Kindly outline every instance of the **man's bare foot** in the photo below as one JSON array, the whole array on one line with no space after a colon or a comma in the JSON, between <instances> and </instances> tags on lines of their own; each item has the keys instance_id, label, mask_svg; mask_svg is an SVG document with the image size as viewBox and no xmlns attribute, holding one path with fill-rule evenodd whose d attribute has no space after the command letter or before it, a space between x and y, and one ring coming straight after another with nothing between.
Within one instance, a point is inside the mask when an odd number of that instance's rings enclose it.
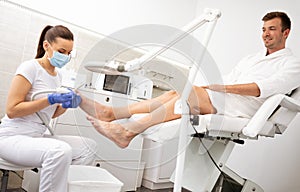
<instances>
[{"instance_id":1,"label":"man's bare foot","mask_svg":"<svg viewBox=\"0 0 300 192\"><path fill-rule=\"evenodd\" d=\"M135 134L129 131L120 125L115 123L102 121L92 117L93 116L87 116L87 120L89 120L96 130L103 135L114 142L117 145L121 148L125 148L129 145L130 141L138 134Z\"/></svg>"}]
</instances>

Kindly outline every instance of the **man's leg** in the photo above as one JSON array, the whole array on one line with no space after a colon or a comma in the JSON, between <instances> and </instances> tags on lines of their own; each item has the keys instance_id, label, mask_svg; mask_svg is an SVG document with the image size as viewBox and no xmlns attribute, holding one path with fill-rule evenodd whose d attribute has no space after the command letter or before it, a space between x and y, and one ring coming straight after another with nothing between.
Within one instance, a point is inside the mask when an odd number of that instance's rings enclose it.
<instances>
[{"instance_id":1,"label":"man's leg","mask_svg":"<svg viewBox=\"0 0 300 192\"><path fill-rule=\"evenodd\" d=\"M132 114L143 113L148 113L163 105L163 104L167 102L171 99L178 96L178 93L175 91L169 91L157 97L152 99L146 100L121 107L107 106L101 104L95 101L82 96L82 102L80 106L85 112L91 116L103 121L111 121L116 119L129 118Z\"/></svg>"},{"instance_id":2,"label":"man's leg","mask_svg":"<svg viewBox=\"0 0 300 192\"><path fill-rule=\"evenodd\" d=\"M180 115L174 114L174 103L178 100L179 96L171 98L172 99L136 121L131 121L121 124L113 122L107 122L99 120L90 116L86 117L92 124L98 132L105 136L114 142L120 147L123 148L127 147L132 139L137 135L145 130L151 126L167 121L175 119L180 118Z\"/></svg>"},{"instance_id":3,"label":"man's leg","mask_svg":"<svg viewBox=\"0 0 300 192\"><path fill-rule=\"evenodd\" d=\"M190 107L191 113L195 115L204 114L212 114L216 113L216 110L212 104L206 89L197 86L193 86L193 88L189 96L188 102Z\"/></svg>"},{"instance_id":4,"label":"man's leg","mask_svg":"<svg viewBox=\"0 0 300 192\"><path fill-rule=\"evenodd\" d=\"M173 99L173 98L177 98L179 95L177 92L172 90L173 91L169 91L157 97L151 99L145 100L139 102L133 103L127 106L121 107L117 107L113 108L113 111L115 119L129 118L130 117L134 114L143 113L149 113L161 107L166 103Z\"/></svg>"},{"instance_id":5,"label":"man's leg","mask_svg":"<svg viewBox=\"0 0 300 192\"><path fill-rule=\"evenodd\" d=\"M105 136L114 142L120 147L123 148L127 147L132 139L137 135L141 133L151 126L164 122L180 118L181 116L177 114L174 114L174 108L175 102L179 99L179 95L176 95L167 102L162 105L149 113L143 117L135 121L131 121L126 123L120 124L112 122L107 122L99 120L89 116L87 118L92 124L98 132ZM215 113L215 110L211 102L208 94L204 88L200 87L193 87L193 91L191 93L188 101L190 106L193 107L190 111L194 114L208 114ZM141 102L136 104L143 104Z\"/></svg>"}]
</instances>

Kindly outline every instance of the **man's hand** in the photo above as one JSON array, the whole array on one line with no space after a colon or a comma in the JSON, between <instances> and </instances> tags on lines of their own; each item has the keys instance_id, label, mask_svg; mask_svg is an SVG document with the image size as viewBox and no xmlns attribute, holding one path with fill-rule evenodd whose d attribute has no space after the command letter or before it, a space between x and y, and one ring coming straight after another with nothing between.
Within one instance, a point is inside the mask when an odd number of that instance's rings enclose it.
<instances>
[{"instance_id":1,"label":"man's hand","mask_svg":"<svg viewBox=\"0 0 300 192\"><path fill-rule=\"evenodd\" d=\"M225 85L215 84L210 84L212 85L202 86L203 88L208 89L213 91L222 92L226 93L227 91L226 90L226 86Z\"/></svg>"},{"instance_id":2,"label":"man's hand","mask_svg":"<svg viewBox=\"0 0 300 192\"><path fill-rule=\"evenodd\" d=\"M255 83L245 83L247 84L243 84L225 85L215 84L204 86L202 86L203 88L218 92L229 93L243 95L249 96L253 96L257 97L260 96L260 90L257 84Z\"/></svg>"}]
</instances>

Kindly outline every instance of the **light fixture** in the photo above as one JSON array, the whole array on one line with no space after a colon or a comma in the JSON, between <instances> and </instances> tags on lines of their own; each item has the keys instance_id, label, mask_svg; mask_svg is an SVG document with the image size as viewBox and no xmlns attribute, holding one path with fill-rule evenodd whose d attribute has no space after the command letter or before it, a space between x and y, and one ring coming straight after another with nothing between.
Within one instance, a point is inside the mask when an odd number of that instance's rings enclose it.
<instances>
[{"instance_id":1,"label":"light fixture","mask_svg":"<svg viewBox=\"0 0 300 192\"><path fill-rule=\"evenodd\" d=\"M89 63L84 67L88 70L94 72L107 74L114 75L118 75L123 72L128 72L132 71L139 70L143 67L144 64L150 61L167 50L178 42L197 29L201 26L208 22L210 22L214 21L220 17L221 15L220 11L215 9L205 9L203 14L199 17L195 19L181 29L182 33L171 38L171 39L167 45L157 48L153 49L145 54L139 58L136 58L125 63L121 63L118 65L111 65L111 63L93 64ZM207 42L204 42L204 46L207 43ZM110 62L114 63L116 62L112 61ZM208 41L209 37L207 40Z\"/></svg>"}]
</instances>

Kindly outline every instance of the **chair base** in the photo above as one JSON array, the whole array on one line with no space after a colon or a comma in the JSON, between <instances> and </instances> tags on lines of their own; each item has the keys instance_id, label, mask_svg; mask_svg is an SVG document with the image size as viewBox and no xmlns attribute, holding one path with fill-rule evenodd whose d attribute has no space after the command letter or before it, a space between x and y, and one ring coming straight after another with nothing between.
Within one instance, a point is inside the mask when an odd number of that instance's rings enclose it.
<instances>
[{"instance_id":1,"label":"chair base","mask_svg":"<svg viewBox=\"0 0 300 192\"><path fill-rule=\"evenodd\" d=\"M236 143L228 139L221 139L201 138L201 142L198 137L194 137L191 141L186 148L185 162L184 166L183 175L181 175L182 181L182 187L188 190L195 192L202 192L206 191L213 192L263 192L262 188L249 180L243 178L234 172L226 166L226 162L235 144ZM171 180L174 182L175 176L173 173ZM211 156L214 159L215 165L212 161Z\"/></svg>"},{"instance_id":2,"label":"chair base","mask_svg":"<svg viewBox=\"0 0 300 192\"><path fill-rule=\"evenodd\" d=\"M231 172L233 171L229 170L226 166L225 172L222 172L219 177L212 191L213 192L221 192L219 191L226 192L264 192L264 191L260 186L253 182L247 179L241 178L245 181L243 183L239 183L240 176L238 176L239 178L237 179L237 176L234 172L234 176L232 175L227 175L226 172L227 172L226 169L228 169L230 173Z\"/></svg>"}]
</instances>

